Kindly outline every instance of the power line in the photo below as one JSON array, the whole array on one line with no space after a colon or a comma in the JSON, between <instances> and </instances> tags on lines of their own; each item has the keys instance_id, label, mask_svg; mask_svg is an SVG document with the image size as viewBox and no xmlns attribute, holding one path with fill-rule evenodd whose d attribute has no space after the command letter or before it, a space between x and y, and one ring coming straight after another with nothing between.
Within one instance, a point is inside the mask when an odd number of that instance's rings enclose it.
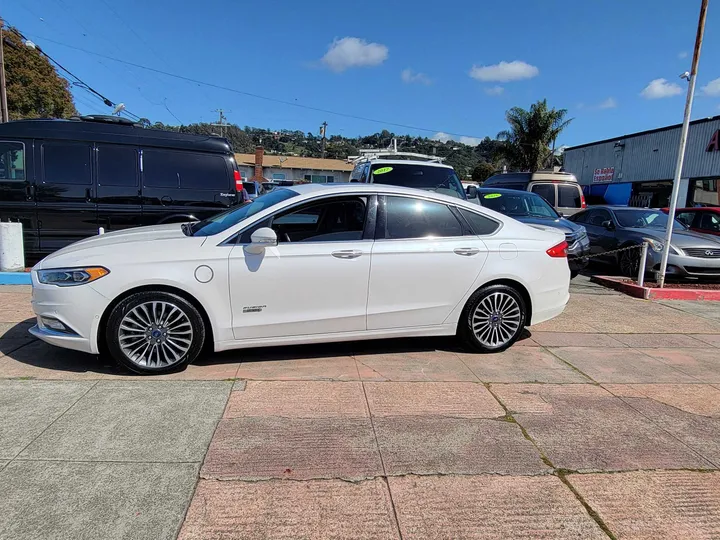
<instances>
[{"instance_id":1,"label":"power line","mask_svg":"<svg viewBox=\"0 0 720 540\"><path fill-rule=\"evenodd\" d=\"M413 130L436 133L442 132L446 134L461 137L483 138L474 135L460 134L438 129L433 129L386 121L320 108L261 95L195 79L188 77L112 57L60 42L41 36L33 36L38 39L42 39L51 43L124 64L188 82L263 100L290 106L357 120L365 121L390 126Z\"/></svg>"}]
</instances>

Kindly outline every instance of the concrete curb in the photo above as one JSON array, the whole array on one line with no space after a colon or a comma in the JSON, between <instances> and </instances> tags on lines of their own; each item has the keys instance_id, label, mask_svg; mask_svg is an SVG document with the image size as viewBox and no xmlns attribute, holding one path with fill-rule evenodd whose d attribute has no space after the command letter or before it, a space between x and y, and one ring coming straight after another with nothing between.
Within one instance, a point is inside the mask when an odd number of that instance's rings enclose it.
<instances>
[{"instance_id":1,"label":"concrete curb","mask_svg":"<svg viewBox=\"0 0 720 540\"><path fill-rule=\"evenodd\" d=\"M720 301L720 290L685 289L675 288L663 288L641 287L635 284L624 282L622 278L607 276L592 276L591 281L626 294L633 297L652 300L688 300L711 301Z\"/></svg>"},{"instance_id":2,"label":"concrete curb","mask_svg":"<svg viewBox=\"0 0 720 540\"><path fill-rule=\"evenodd\" d=\"M30 285L32 284L30 272L0 272L0 285Z\"/></svg>"}]
</instances>

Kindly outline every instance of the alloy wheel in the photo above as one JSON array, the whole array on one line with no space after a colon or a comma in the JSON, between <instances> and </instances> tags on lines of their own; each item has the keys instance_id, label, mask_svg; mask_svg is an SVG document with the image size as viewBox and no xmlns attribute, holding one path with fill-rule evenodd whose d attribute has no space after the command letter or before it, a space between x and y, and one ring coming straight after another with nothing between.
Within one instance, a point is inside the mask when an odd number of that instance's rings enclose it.
<instances>
[{"instance_id":1,"label":"alloy wheel","mask_svg":"<svg viewBox=\"0 0 720 540\"><path fill-rule=\"evenodd\" d=\"M494 292L481 300L476 307L472 317L472 330L479 342L486 347L493 348L501 347L513 339L522 323L522 315L520 307L516 299L508 293L502 292Z\"/></svg>"}]
</instances>

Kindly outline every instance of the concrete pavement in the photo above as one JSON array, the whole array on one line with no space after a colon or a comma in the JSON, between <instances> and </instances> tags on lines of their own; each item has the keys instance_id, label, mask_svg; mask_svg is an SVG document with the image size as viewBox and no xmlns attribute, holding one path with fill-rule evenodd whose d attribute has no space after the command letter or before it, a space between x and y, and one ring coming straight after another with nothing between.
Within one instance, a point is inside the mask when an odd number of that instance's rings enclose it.
<instances>
[{"instance_id":1,"label":"concrete pavement","mask_svg":"<svg viewBox=\"0 0 720 540\"><path fill-rule=\"evenodd\" d=\"M565 315L535 327L512 349L492 356L464 353L452 339L403 340L237 351L215 355L181 373L151 379L124 374L104 360L47 346L25 334L31 316L26 288L0 288L0 539L72 538L193 539L262 538L717 538L720 530L720 303L650 303L578 282Z\"/></svg>"}]
</instances>

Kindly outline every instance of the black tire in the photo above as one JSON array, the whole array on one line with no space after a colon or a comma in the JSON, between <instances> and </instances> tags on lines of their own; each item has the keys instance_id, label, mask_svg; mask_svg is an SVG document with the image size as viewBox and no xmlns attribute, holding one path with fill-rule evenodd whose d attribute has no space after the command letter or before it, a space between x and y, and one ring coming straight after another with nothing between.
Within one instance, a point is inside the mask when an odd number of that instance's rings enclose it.
<instances>
[{"instance_id":1,"label":"black tire","mask_svg":"<svg viewBox=\"0 0 720 540\"><path fill-rule=\"evenodd\" d=\"M498 284L481 288L470 297L461 316L458 328L458 336L465 346L472 351L486 353L500 352L508 348L519 338L525 327L527 316L526 303L522 295L514 288L506 285ZM488 343L488 339L482 340L473 330L473 320L479 321L475 316L481 303L486 302L484 306L491 305L493 298L498 298L498 293L501 298L505 298L517 308L517 312L509 309L510 303L505 310L508 316L502 329L510 336L498 343ZM509 324L511 312L513 321L517 317L517 327L513 330L509 327L514 325ZM502 318L494 323L502 325Z\"/></svg>"},{"instance_id":2,"label":"black tire","mask_svg":"<svg viewBox=\"0 0 720 540\"><path fill-rule=\"evenodd\" d=\"M579 275L579 271L575 270L571 270L570 275L570 279L573 279Z\"/></svg>"},{"instance_id":3,"label":"black tire","mask_svg":"<svg viewBox=\"0 0 720 540\"><path fill-rule=\"evenodd\" d=\"M637 277L640 264L641 255L639 249L631 249L618 254L618 265L623 276L630 277Z\"/></svg>"},{"instance_id":4,"label":"black tire","mask_svg":"<svg viewBox=\"0 0 720 540\"><path fill-rule=\"evenodd\" d=\"M139 374L162 374L181 370L197 358L203 349L206 333L204 321L197 309L183 297L165 292L138 292L121 301L110 313L105 330L105 342L109 355L121 366ZM155 347L155 353L147 353L149 357L141 356L142 349L132 357L128 352L144 345L151 348ZM160 313L160 308L167 310ZM166 362L160 360L165 356ZM154 320L151 314L155 311Z\"/></svg>"}]
</instances>

